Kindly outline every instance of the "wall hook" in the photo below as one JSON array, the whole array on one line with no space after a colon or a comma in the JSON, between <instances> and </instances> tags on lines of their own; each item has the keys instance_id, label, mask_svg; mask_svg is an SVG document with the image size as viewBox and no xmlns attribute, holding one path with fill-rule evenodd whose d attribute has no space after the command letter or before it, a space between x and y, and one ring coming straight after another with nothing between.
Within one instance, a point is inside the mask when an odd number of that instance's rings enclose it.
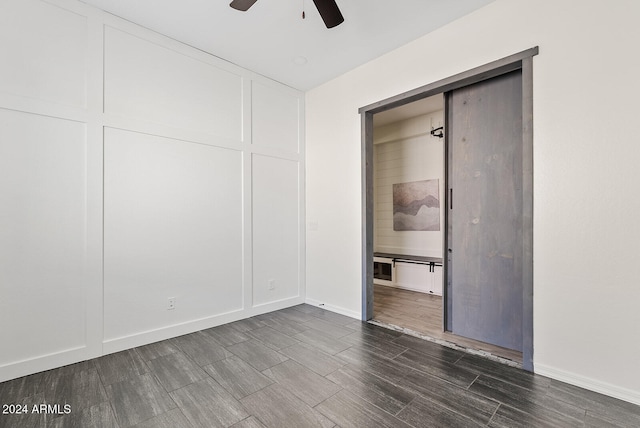
<instances>
[{"instance_id":1,"label":"wall hook","mask_svg":"<svg viewBox=\"0 0 640 428\"><path fill-rule=\"evenodd\" d=\"M444 137L443 128L442 126L437 128L432 128L430 132L431 135L439 138L443 138ZM439 130L439 134L438 132Z\"/></svg>"}]
</instances>

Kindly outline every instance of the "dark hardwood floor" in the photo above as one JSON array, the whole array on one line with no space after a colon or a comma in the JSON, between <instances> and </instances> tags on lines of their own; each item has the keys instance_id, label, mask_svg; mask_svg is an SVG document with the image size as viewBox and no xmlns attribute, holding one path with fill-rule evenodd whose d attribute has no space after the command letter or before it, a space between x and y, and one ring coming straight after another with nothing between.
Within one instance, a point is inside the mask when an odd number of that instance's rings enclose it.
<instances>
[{"instance_id":1,"label":"dark hardwood floor","mask_svg":"<svg viewBox=\"0 0 640 428\"><path fill-rule=\"evenodd\" d=\"M110 427L186 428L191 427L428 427L640 427L640 407L414 337L362 322L308 305L301 305L195 333L6 382L0 384L0 404L26 404L29 410L26 414L0 414L0 427ZM32 406L45 403L71 406L69 414L41 414L31 412Z\"/></svg>"},{"instance_id":2,"label":"dark hardwood floor","mask_svg":"<svg viewBox=\"0 0 640 428\"><path fill-rule=\"evenodd\" d=\"M521 366L523 353L467 338L443 331L442 316L443 312L441 296L434 295L380 285L374 285L374 320L400 327L440 340L452 343L466 349L476 350L509 360Z\"/></svg>"}]
</instances>

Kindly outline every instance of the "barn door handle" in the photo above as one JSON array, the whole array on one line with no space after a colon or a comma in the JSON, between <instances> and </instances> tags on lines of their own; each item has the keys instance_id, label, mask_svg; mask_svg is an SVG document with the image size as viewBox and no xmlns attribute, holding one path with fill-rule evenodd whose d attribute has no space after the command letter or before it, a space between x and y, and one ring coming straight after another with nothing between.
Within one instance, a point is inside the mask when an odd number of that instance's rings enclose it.
<instances>
[{"instance_id":1,"label":"barn door handle","mask_svg":"<svg viewBox=\"0 0 640 428\"><path fill-rule=\"evenodd\" d=\"M450 203L450 209L453 209L453 190L451 187L450 191L450 195L449 199Z\"/></svg>"}]
</instances>

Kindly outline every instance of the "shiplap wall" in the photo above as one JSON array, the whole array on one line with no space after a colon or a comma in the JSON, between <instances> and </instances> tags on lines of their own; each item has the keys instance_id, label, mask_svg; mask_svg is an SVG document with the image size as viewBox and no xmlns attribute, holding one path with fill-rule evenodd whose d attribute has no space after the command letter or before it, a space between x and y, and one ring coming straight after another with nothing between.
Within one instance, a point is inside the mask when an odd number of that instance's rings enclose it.
<instances>
[{"instance_id":1,"label":"shiplap wall","mask_svg":"<svg viewBox=\"0 0 640 428\"><path fill-rule=\"evenodd\" d=\"M375 128L374 133L374 196L375 212L374 251L424 256L442 257L442 247L444 216L443 202L444 198L444 140L429 134L430 128L442 126L443 120L443 110ZM393 199L392 188L393 184L425 180L439 179L440 211L440 231L393 231Z\"/></svg>"},{"instance_id":2,"label":"shiplap wall","mask_svg":"<svg viewBox=\"0 0 640 428\"><path fill-rule=\"evenodd\" d=\"M209 327L304 302L304 94L74 0L4 0L0 5L0 201L0 325L0 381ZM167 310L168 298L175 298L175 309Z\"/></svg>"}]
</instances>

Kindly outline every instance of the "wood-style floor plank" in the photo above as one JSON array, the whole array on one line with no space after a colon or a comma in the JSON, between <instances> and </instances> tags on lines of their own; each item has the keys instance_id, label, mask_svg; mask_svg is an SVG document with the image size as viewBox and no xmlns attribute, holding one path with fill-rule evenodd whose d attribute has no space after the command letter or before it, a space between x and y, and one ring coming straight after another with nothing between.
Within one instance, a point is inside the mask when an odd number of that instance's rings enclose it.
<instances>
[{"instance_id":1,"label":"wood-style floor plank","mask_svg":"<svg viewBox=\"0 0 640 428\"><path fill-rule=\"evenodd\" d=\"M349 324L353 322L353 318L344 315L329 311L325 310L321 310L321 312L314 314L316 318L335 324L343 326L347 326ZM299 307L295 308L299 310Z\"/></svg>"},{"instance_id":2,"label":"wood-style floor plank","mask_svg":"<svg viewBox=\"0 0 640 428\"><path fill-rule=\"evenodd\" d=\"M321 350L331 355L334 355L350 347L350 345L336 338L325 332L311 328L293 336L296 339Z\"/></svg>"},{"instance_id":3,"label":"wood-style floor plank","mask_svg":"<svg viewBox=\"0 0 640 428\"><path fill-rule=\"evenodd\" d=\"M43 392L42 380L45 373L42 372L1 383L0 384L0 403L3 404L18 403L23 399L37 394Z\"/></svg>"},{"instance_id":4,"label":"wood-style floor plank","mask_svg":"<svg viewBox=\"0 0 640 428\"><path fill-rule=\"evenodd\" d=\"M107 400L107 396L104 388L96 369L82 370L74 373L64 372L54 372L46 377L44 392L44 398L46 403L53 403L70 404L73 410L78 411L88 408L101 403Z\"/></svg>"},{"instance_id":5,"label":"wood-style floor plank","mask_svg":"<svg viewBox=\"0 0 640 428\"><path fill-rule=\"evenodd\" d=\"M288 360L262 372L275 382L281 385L290 392L312 407L339 391L341 388L329 379L321 376L292 360Z\"/></svg>"},{"instance_id":6,"label":"wood-style floor plank","mask_svg":"<svg viewBox=\"0 0 640 428\"><path fill-rule=\"evenodd\" d=\"M380 328L380 327L364 321L355 320L345 326L352 329L357 332L371 336L377 339L392 341L396 338L404 334L401 332L385 328Z\"/></svg>"},{"instance_id":7,"label":"wood-style floor plank","mask_svg":"<svg viewBox=\"0 0 640 428\"><path fill-rule=\"evenodd\" d=\"M461 358L456 361L455 365L480 375L493 377L529 390L548 390L551 383L551 379L541 376L537 376L531 373L515 367L508 366L499 362L490 360L480 356L468 354L464 354Z\"/></svg>"},{"instance_id":8,"label":"wood-style floor plank","mask_svg":"<svg viewBox=\"0 0 640 428\"><path fill-rule=\"evenodd\" d=\"M308 321L316 319L317 318L305 312L299 310L294 307L283 309L278 312L279 316L281 316L287 319L296 323L304 323Z\"/></svg>"},{"instance_id":9,"label":"wood-style floor plank","mask_svg":"<svg viewBox=\"0 0 640 428\"><path fill-rule=\"evenodd\" d=\"M214 380L210 378L208 378L189 385L170 393L171 397L181 410L193 427L200 428L223 427L228 427L246 418L250 415L243 406L227 391Z\"/></svg>"},{"instance_id":10,"label":"wood-style floor plank","mask_svg":"<svg viewBox=\"0 0 640 428\"><path fill-rule=\"evenodd\" d=\"M262 323L286 335L291 336L311 328L303 323L296 322L279 314L279 312L275 312L258 316Z\"/></svg>"},{"instance_id":11,"label":"wood-style floor plank","mask_svg":"<svg viewBox=\"0 0 640 428\"><path fill-rule=\"evenodd\" d=\"M254 317L249 318L233 322L228 324L228 326L237 330L240 332L244 333L266 326L263 322L258 319Z\"/></svg>"},{"instance_id":12,"label":"wood-style floor plank","mask_svg":"<svg viewBox=\"0 0 640 428\"><path fill-rule=\"evenodd\" d=\"M299 343L289 347L281 349L280 353L292 359L313 371L323 376L327 375L347 364L339 359L328 354L319 349L304 343Z\"/></svg>"},{"instance_id":13,"label":"wood-style floor plank","mask_svg":"<svg viewBox=\"0 0 640 428\"><path fill-rule=\"evenodd\" d=\"M215 380L228 390L235 398L240 399L265 387L274 382L258 371L252 366L240 358L233 355L226 359L217 361L209 365L204 367L205 371Z\"/></svg>"},{"instance_id":14,"label":"wood-style floor plank","mask_svg":"<svg viewBox=\"0 0 640 428\"><path fill-rule=\"evenodd\" d=\"M416 396L416 395L399 386L394 383L361 369L348 365L327 376L327 378L336 384L391 414L395 414L407 406Z\"/></svg>"},{"instance_id":15,"label":"wood-style floor plank","mask_svg":"<svg viewBox=\"0 0 640 428\"><path fill-rule=\"evenodd\" d=\"M130 427L166 412L176 407L176 403L172 400L164 389L151 374L147 373L142 375L125 380L106 386L106 391L110 401L120 428Z\"/></svg>"},{"instance_id":16,"label":"wood-style floor plank","mask_svg":"<svg viewBox=\"0 0 640 428\"><path fill-rule=\"evenodd\" d=\"M287 360L288 358L280 353L264 345L260 342L254 339L248 340L226 348L231 352L251 365L257 370L261 371Z\"/></svg>"},{"instance_id":17,"label":"wood-style floor plank","mask_svg":"<svg viewBox=\"0 0 640 428\"><path fill-rule=\"evenodd\" d=\"M42 426L46 426L46 420L51 418L47 415L32 412L31 410L35 404L37 406L46 402L43 393L38 393L31 396L25 397L20 400L13 400L1 403L2 404L19 404L22 406L26 406L26 411L20 411L20 413L12 412L4 413L0 414L0 427L15 428L37 428Z\"/></svg>"},{"instance_id":18,"label":"wood-style floor plank","mask_svg":"<svg viewBox=\"0 0 640 428\"><path fill-rule=\"evenodd\" d=\"M313 329L320 331L334 338L338 339L348 335L354 332L354 330L343 326L319 319L315 319L307 321L303 324Z\"/></svg>"},{"instance_id":19,"label":"wood-style floor plank","mask_svg":"<svg viewBox=\"0 0 640 428\"><path fill-rule=\"evenodd\" d=\"M196 364L182 352L176 352L148 361L147 363L151 371L168 392L193 383L208 377L204 370Z\"/></svg>"},{"instance_id":20,"label":"wood-style floor plank","mask_svg":"<svg viewBox=\"0 0 640 428\"><path fill-rule=\"evenodd\" d=\"M467 388L475 381L478 375L474 373L454 365L454 364L434 358L432 356L410 349L405 352L394 359L394 361L430 375L437 377L460 387Z\"/></svg>"},{"instance_id":21,"label":"wood-style floor plank","mask_svg":"<svg viewBox=\"0 0 640 428\"><path fill-rule=\"evenodd\" d=\"M250 417L245 419L231 426L230 428L266 428L258 419L252 416Z\"/></svg>"},{"instance_id":22,"label":"wood-style floor plank","mask_svg":"<svg viewBox=\"0 0 640 428\"><path fill-rule=\"evenodd\" d=\"M172 340L165 340L153 343L143 346L135 348L135 349L139 355L143 360L148 361L156 358L161 357L168 355L172 353L178 352L178 348L172 344Z\"/></svg>"},{"instance_id":23,"label":"wood-style floor plank","mask_svg":"<svg viewBox=\"0 0 640 428\"><path fill-rule=\"evenodd\" d=\"M316 409L331 420L336 422L342 428L380 427L393 428L410 428L410 426L397 418L348 391L343 390L316 406Z\"/></svg>"},{"instance_id":24,"label":"wood-style floor plank","mask_svg":"<svg viewBox=\"0 0 640 428\"><path fill-rule=\"evenodd\" d=\"M202 332L193 333L172 339L172 343L180 350L190 357L198 365L203 366L227 357L228 353L223 346L210 336Z\"/></svg>"},{"instance_id":25,"label":"wood-style floor plank","mask_svg":"<svg viewBox=\"0 0 640 428\"><path fill-rule=\"evenodd\" d=\"M411 336L407 335L403 335L393 340L393 343L413 350L428 355L433 358L450 363L454 363L461 359L466 354L463 352L442 346L435 343Z\"/></svg>"},{"instance_id":26,"label":"wood-style floor plank","mask_svg":"<svg viewBox=\"0 0 640 428\"><path fill-rule=\"evenodd\" d=\"M53 419L48 427L51 428L84 428L88 427L97 428L120 428L113 413L109 402L106 401L97 405L67 414ZM177 428L189 428L183 426L173 425ZM135 428L146 428L143 426L139 425ZM161 425L155 425L159 428L163 428Z\"/></svg>"},{"instance_id":27,"label":"wood-style floor plank","mask_svg":"<svg viewBox=\"0 0 640 428\"><path fill-rule=\"evenodd\" d=\"M469 391L465 389L424 373L412 370L403 379L402 386L431 401L434 402L479 424L487 424L500 404L492 399Z\"/></svg>"},{"instance_id":28,"label":"wood-style floor plank","mask_svg":"<svg viewBox=\"0 0 640 428\"><path fill-rule=\"evenodd\" d=\"M537 410L533 409L527 412L505 405L500 405L488 426L498 428L553 428L576 427L584 427L583 421L576 420L572 418L566 418L551 412L547 409L539 408Z\"/></svg>"},{"instance_id":29,"label":"wood-style floor plank","mask_svg":"<svg viewBox=\"0 0 640 428\"><path fill-rule=\"evenodd\" d=\"M238 428L295 427L500 427L562 427L623 428L640 426L640 406L609 397L475 355L308 305L297 306L244 320L9 381L0 383L0 404L20 403L28 406L70 403L71 414L0 414L0 428L131 428L155 428L234 427ZM422 295L405 307L434 306L433 296ZM396 309L403 306L397 303L389 307Z\"/></svg>"},{"instance_id":30,"label":"wood-style floor plank","mask_svg":"<svg viewBox=\"0 0 640 428\"><path fill-rule=\"evenodd\" d=\"M192 428L191 423L186 418L180 409L176 407L176 409L171 410L147 420L136 425L132 428ZM88 424L81 426L84 427L94 426L95 425Z\"/></svg>"},{"instance_id":31,"label":"wood-style floor plank","mask_svg":"<svg viewBox=\"0 0 640 428\"><path fill-rule=\"evenodd\" d=\"M340 359L354 367L358 368L389 381L397 384L401 383L403 378L412 370L404 365L396 363L392 360L384 357L374 352L364 348L352 347L336 355Z\"/></svg>"},{"instance_id":32,"label":"wood-style floor plank","mask_svg":"<svg viewBox=\"0 0 640 428\"><path fill-rule=\"evenodd\" d=\"M580 408L586 409L587 414L611 424L625 427L629 426L640 427L640 406L626 402L591 391L587 391L582 388L554 380L549 380L549 385L548 395L550 399L559 401L573 405Z\"/></svg>"},{"instance_id":33,"label":"wood-style floor plank","mask_svg":"<svg viewBox=\"0 0 640 428\"><path fill-rule=\"evenodd\" d=\"M434 402L419 396L398 413L397 417L412 426L418 428L436 427L459 428L468 428L481 427L484 426L464 416Z\"/></svg>"},{"instance_id":34,"label":"wood-style floor plank","mask_svg":"<svg viewBox=\"0 0 640 428\"><path fill-rule=\"evenodd\" d=\"M353 347L358 347L369 351L390 359L396 357L406 351L408 348L385 339L376 338L360 331L358 331L341 338L341 341L351 345Z\"/></svg>"},{"instance_id":35,"label":"wood-style floor plank","mask_svg":"<svg viewBox=\"0 0 640 428\"><path fill-rule=\"evenodd\" d=\"M139 376L149 371L147 366L135 349L130 349L125 351L115 353L100 357L93 361L102 381L104 385L108 385Z\"/></svg>"},{"instance_id":36,"label":"wood-style floor plank","mask_svg":"<svg viewBox=\"0 0 640 428\"><path fill-rule=\"evenodd\" d=\"M201 331L209 335L223 346L229 346L246 341L250 339L250 337L237 329L232 327L228 324L219 326Z\"/></svg>"},{"instance_id":37,"label":"wood-style floor plank","mask_svg":"<svg viewBox=\"0 0 640 428\"><path fill-rule=\"evenodd\" d=\"M278 350L299 343L286 334L285 334L269 326L264 326L257 329L247 332L248 335L259 341L266 346L276 350Z\"/></svg>"},{"instance_id":38,"label":"wood-style floor plank","mask_svg":"<svg viewBox=\"0 0 640 428\"><path fill-rule=\"evenodd\" d=\"M544 421L555 421L562 422L563 426L582 426L585 413L585 410L571 404L554 399L547 394L548 391L543 389L528 389L489 376L481 375L478 378L468 389L470 391L498 402L504 404L503 408L509 407L517 409Z\"/></svg>"},{"instance_id":39,"label":"wood-style floor plank","mask_svg":"<svg viewBox=\"0 0 640 428\"><path fill-rule=\"evenodd\" d=\"M288 391L281 385L274 384L242 399L241 401L248 411L259 419L267 428L293 428L310 427L329 428L335 426L333 422L321 414Z\"/></svg>"}]
</instances>

